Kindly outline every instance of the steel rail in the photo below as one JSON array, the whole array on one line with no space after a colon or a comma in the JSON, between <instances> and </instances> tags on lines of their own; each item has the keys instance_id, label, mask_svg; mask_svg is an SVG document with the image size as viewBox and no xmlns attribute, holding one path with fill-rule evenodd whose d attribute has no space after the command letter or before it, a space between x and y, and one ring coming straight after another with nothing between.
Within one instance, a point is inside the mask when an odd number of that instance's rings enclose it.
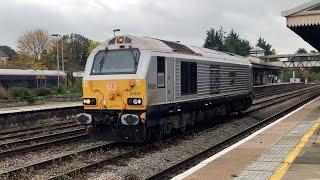
<instances>
[{"instance_id":1,"label":"steel rail","mask_svg":"<svg viewBox=\"0 0 320 180\"><path fill-rule=\"evenodd\" d=\"M43 128L41 129L48 127L48 125L42 125L44 126L40 125L42 126L38 126L26 128L13 129L5 130L0 131L0 139L2 135L3 136L4 136L12 134L19 133L27 131L32 131L37 130ZM62 123L57 123L51 126L51 127L55 128L53 127L59 127L64 125L73 124L77 124L73 121L67 121L69 122L64 122L61 124Z\"/></svg>"},{"instance_id":2,"label":"steel rail","mask_svg":"<svg viewBox=\"0 0 320 180\"><path fill-rule=\"evenodd\" d=\"M129 158L139 153L141 153L147 151L155 146L155 144L151 144L140 147L139 147L124 153L120 153L116 155L109 157L100 159L94 162L91 162L87 164L81 166L68 171L48 178L50 180L58 180L62 179L66 177L73 177L81 173L87 172L93 169L95 169L104 165L112 163L118 161L122 159Z\"/></svg>"},{"instance_id":3,"label":"steel rail","mask_svg":"<svg viewBox=\"0 0 320 180\"><path fill-rule=\"evenodd\" d=\"M314 91L315 91L319 90L320 86L319 86L311 88L305 89L304 89L300 91L292 93L290 93L280 96L282 95L273 98L262 101L258 103L252 104L254 105L243 113L248 114L265 108L273 106L275 104L280 103L285 101L299 96L307 92ZM257 108L254 107L257 106L259 107L255 107ZM259 106L257 105L261 105Z\"/></svg>"},{"instance_id":4,"label":"steel rail","mask_svg":"<svg viewBox=\"0 0 320 180\"><path fill-rule=\"evenodd\" d=\"M16 138L20 138L26 136L31 136L43 133L45 132L50 133L50 132L62 130L67 129L76 128L82 126L76 123L69 124L61 124L60 126L52 127L45 127L37 129L38 130L25 131L13 134L9 136L0 136L0 141L5 140Z\"/></svg>"},{"instance_id":5,"label":"steel rail","mask_svg":"<svg viewBox=\"0 0 320 180\"><path fill-rule=\"evenodd\" d=\"M72 159L72 156L77 155L88 154L92 152L101 150L105 150L109 148L114 148L120 145L121 143L113 141L111 142L106 142L102 144L94 146L88 148L82 149L75 151L62 155L58 156L42 161L33 163L26 166L16 168L11 170L5 171L0 173L0 176L5 176L10 178L11 177L26 169L31 168L35 169L41 167L46 167L54 164L57 162L61 162L68 161Z\"/></svg>"},{"instance_id":6,"label":"steel rail","mask_svg":"<svg viewBox=\"0 0 320 180\"><path fill-rule=\"evenodd\" d=\"M17 142L10 143L13 144L18 147L7 148L3 147L4 150L0 151L0 156L1 158L20 154L31 151L43 149L49 147L56 145L62 144L80 139L82 138L85 139L88 137L84 130L82 129L78 129L80 130L73 131L66 133L59 133L56 137L55 134L51 135L46 137L47 140L45 142L35 143L37 144L32 143L22 146L18 146ZM52 138L48 139L48 137Z\"/></svg>"}]
</instances>

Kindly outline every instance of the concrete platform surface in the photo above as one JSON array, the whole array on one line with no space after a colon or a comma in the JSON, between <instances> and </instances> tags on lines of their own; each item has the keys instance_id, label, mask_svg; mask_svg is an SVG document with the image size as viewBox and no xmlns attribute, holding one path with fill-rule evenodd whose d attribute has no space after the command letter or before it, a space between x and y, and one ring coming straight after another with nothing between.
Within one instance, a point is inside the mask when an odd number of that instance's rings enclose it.
<instances>
[{"instance_id":1,"label":"concrete platform surface","mask_svg":"<svg viewBox=\"0 0 320 180\"><path fill-rule=\"evenodd\" d=\"M283 178L285 180L291 180L312 179L320 179L320 128L318 127L317 129L309 140L305 146L296 158L293 163L289 168Z\"/></svg>"},{"instance_id":2,"label":"concrete platform surface","mask_svg":"<svg viewBox=\"0 0 320 180\"><path fill-rule=\"evenodd\" d=\"M221 152L211 157L185 172L173 178L173 179L202 180L207 180L217 179L221 180L226 179L268 179L273 177L274 173L279 171L279 168L285 164L289 169L284 177L284 179L304 179L306 170L308 170L311 178L320 179L320 152L319 154L320 148L318 142L317 144L307 143L291 167L286 162L287 156L293 150L300 144L301 140L320 117L320 98L318 98L264 128L243 140ZM316 133L313 133L313 138L315 141ZM309 141L313 141L311 137Z\"/></svg>"},{"instance_id":3,"label":"concrete platform surface","mask_svg":"<svg viewBox=\"0 0 320 180\"><path fill-rule=\"evenodd\" d=\"M16 107L0 108L0 115L3 114L7 114L23 112L27 112L43 110L52 109L58 109L72 107L79 107L83 106L82 101L77 101L79 102L57 102L45 104L38 105L22 106Z\"/></svg>"}]
</instances>

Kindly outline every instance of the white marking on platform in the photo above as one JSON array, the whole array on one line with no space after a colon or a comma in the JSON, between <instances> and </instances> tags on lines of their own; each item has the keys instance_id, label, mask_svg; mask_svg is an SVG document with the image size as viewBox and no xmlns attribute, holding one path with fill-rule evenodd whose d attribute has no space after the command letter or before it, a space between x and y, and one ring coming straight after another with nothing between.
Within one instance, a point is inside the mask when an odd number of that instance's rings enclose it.
<instances>
[{"instance_id":1,"label":"white marking on platform","mask_svg":"<svg viewBox=\"0 0 320 180\"><path fill-rule=\"evenodd\" d=\"M185 178L188 176L189 176L197 171L203 167L207 165L211 162L222 156L232 150L245 143L264 131L280 122L298 111L299 111L304 108L308 105L319 99L320 99L320 97L319 97L315 99L288 114L274 122L257 131L244 139L238 142L227 148L212 156L207 159L204 160L195 166L184 172L172 178L171 180L180 180Z\"/></svg>"}]
</instances>

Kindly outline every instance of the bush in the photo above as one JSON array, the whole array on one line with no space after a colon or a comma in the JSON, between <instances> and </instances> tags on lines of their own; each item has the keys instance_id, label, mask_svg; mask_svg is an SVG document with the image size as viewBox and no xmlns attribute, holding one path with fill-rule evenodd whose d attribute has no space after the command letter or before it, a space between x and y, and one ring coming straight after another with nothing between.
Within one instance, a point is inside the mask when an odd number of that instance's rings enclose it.
<instances>
[{"instance_id":1,"label":"bush","mask_svg":"<svg viewBox=\"0 0 320 180\"><path fill-rule=\"evenodd\" d=\"M65 89L61 87L57 88L56 87L51 90L53 90L53 94L56 95L63 95L67 92L66 91Z\"/></svg>"},{"instance_id":2,"label":"bush","mask_svg":"<svg viewBox=\"0 0 320 180\"><path fill-rule=\"evenodd\" d=\"M72 86L74 87L70 87L69 92L68 90L67 94L72 95L82 95L82 87L78 88L80 87L76 87Z\"/></svg>"},{"instance_id":3,"label":"bush","mask_svg":"<svg viewBox=\"0 0 320 180\"><path fill-rule=\"evenodd\" d=\"M5 88L1 87L0 88L0 99L7 100L9 99L9 94L7 90Z\"/></svg>"},{"instance_id":4,"label":"bush","mask_svg":"<svg viewBox=\"0 0 320 180\"><path fill-rule=\"evenodd\" d=\"M15 87L10 89L10 93L12 97L18 100L26 100L30 103L34 103L36 101L36 97L30 93L31 92L27 89L22 87Z\"/></svg>"},{"instance_id":5,"label":"bush","mask_svg":"<svg viewBox=\"0 0 320 180\"><path fill-rule=\"evenodd\" d=\"M47 96L51 95L51 90L47 88L36 88L38 89L34 89L30 92L34 95L37 96Z\"/></svg>"}]
</instances>

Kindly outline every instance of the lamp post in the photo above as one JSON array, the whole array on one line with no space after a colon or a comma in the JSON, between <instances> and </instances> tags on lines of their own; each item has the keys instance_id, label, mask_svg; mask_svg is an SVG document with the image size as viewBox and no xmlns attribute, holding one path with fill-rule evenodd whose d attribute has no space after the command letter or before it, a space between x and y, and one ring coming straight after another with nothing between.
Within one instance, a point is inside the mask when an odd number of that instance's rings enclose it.
<instances>
[{"instance_id":1,"label":"lamp post","mask_svg":"<svg viewBox=\"0 0 320 180\"><path fill-rule=\"evenodd\" d=\"M59 55L59 41L60 41L58 38L57 45L57 53L56 57L57 61L57 69L58 73L57 82L57 86L59 89L60 79L60 70ZM59 38L61 36L58 34L52 34L53 37L55 37Z\"/></svg>"},{"instance_id":2,"label":"lamp post","mask_svg":"<svg viewBox=\"0 0 320 180\"><path fill-rule=\"evenodd\" d=\"M115 37L116 32L120 32L120 29L115 29L113 30L114 36Z\"/></svg>"},{"instance_id":3,"label":"lamp post","mask_svg":"<svg viewBox=\"0 0 320 180\"><path fill-rule=\"evenodd\" d=\"M62 71L65 72L65 68L64 59L64 49L63 51L64 47L64 44L62 39L61 41L61 49L62 55L61 59L62 65Z\"/></svg>"}]
</instances>

